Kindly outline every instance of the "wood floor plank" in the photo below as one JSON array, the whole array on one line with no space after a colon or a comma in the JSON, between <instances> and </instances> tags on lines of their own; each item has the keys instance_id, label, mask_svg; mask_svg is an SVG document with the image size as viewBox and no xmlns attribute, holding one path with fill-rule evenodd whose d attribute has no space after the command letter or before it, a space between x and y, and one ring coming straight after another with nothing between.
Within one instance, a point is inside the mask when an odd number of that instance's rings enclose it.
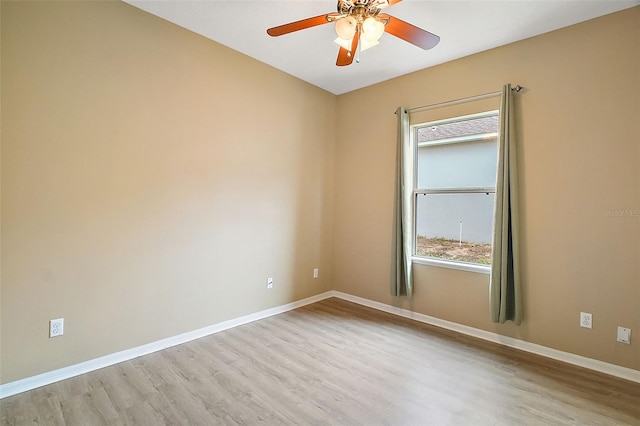
<instances>
[{"instance_id":1,"label":"wood floor plank","mask_svg":"<svg viewBox=\"0 0 640 426\"><path fill-rule=\"evenodd\" d=\"M153 408L149 401L144 401L127 408L124 413L125 419L125 425L147 425L164 426L169 424L159 411Z\"/></svg>"},{"instance_id":2,"label":"wood floor plank","mask_svg":"<svg viewBox=\"0 0 640 426\"><path fill-rule=\"evenodd\" d=\"M416 322L337 299L330 299L251 323L84 375L0 400L0 425L389 425L472 425L476 426L551 425L640 425L640 384L627 381Z\"/></svg>"},{"instance_id":3,"label":"wood floor plank","mask_svg":"<svg viewBox=\"0 0 640 426\"><path fill-rule=\"evenodd\" d=\"M119 420L120 415L113 405L103 388L97 388L80 395L69 398L61 402L62 411L65 424L89 425L94 424L122 424Z\"/></svg>"}]
</instances>

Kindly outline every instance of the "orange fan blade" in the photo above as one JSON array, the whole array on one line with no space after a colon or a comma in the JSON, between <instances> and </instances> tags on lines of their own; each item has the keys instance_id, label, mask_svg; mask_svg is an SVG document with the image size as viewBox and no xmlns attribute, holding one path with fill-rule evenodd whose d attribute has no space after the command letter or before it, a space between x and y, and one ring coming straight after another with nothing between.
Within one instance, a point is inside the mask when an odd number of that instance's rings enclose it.
<instances>
[{"instance_id":1,"label":"orange fan blade","mask_svg":"<svg viewBox=\"0 0 640 426\"><path fill-rule=\"evenodd\" d=\"M388 19L388 22L385 27L385 32L395 36L426 50L431 49L439 43L440 37L427 31L399 19L388 15L379 14L378 16L382 19Z\"/></svg>"},{"instance_id":2,"label":"orange fan blade","mask_svg":"<svg viewBox=\"0 0 640 426\"><path fill-rule=\"evenodd\" d=\"M336 63L337 66L345 66L350 65L353 61L355 55L359 40L360 35L357 31L352 40L351 51L347 50L340 46Z\"/></svg>"},{"instance_id":3,"label":"orange fan blade","mask_svg":"<svg viewBox=\"0 0 640 426\"><path fill-rule=\"evenodd\" d=\"M400 2L401 1L403 0L389 0L388 2L388 6L386 7L389 7Z\"/></svg>"},{"instance_id":4,"label":"orange fan blade","mask_svg":"<svg viewBox=\"0 0 640 426\"><path fill-rule=\"evenodd\" d=\"M332 14L329 14L322 15L293 22L282 25L268 29L267 32L270 36L279 36L297 31L316 26L328 23L327 17Z\"/></svg>"}]
</instances>

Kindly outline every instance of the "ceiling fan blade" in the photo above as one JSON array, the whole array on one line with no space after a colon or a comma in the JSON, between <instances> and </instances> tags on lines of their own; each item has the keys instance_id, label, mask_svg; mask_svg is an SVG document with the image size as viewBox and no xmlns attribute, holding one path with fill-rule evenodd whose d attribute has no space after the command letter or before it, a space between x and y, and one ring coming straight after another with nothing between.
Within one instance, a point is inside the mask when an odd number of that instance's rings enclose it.
<instances>
[{"instance_id":1,"label":"ceiling fan blade","mask_svg":"<svg viewBox=\"0 0 640 426\"><path fill-rule=\"evenodd\" d=\"M402 1L403 0L388 0L388 6L386 7L389 7Z\"/></svg>"},{"instance_id":2,"label":"ceiling fan blade","mask_svg":"<svg viewBox=\"0 0 640 426\"><path fill-rule=\"evenodd\" d=\"M386 14L384 15L379 15L379 17L383 19L388 19L388 22L385 27L385 32L395 36L426 50L433 48L439 43L440 37L427 31L399 19Z\"/></svg>"},{"instance_id":3,"label":"ceiling fan blade","mask_svg":"<svg viewBox=\"0 0 640 426\"><path fill-rule=\"evenodd\" d=\"M355 55L359 40L359 36L360 36L358 32L356 32L352 40L351 51L347 50L340 46L336 63L337 66L345 66L350 65L353 61Z\"/></svg>"},{"instance_id":4,"label":"ceiling fan blade","mask_svg":"<svg viewBox=\"0 0 640 426\"><path fill-rule=\"evenodd\" d=\"M312 27L328 23L328 16L333 14L325 14L322 15L293 22L267 29L267 33L271 36L279 36Z\"/></svg>"}]
</instances>

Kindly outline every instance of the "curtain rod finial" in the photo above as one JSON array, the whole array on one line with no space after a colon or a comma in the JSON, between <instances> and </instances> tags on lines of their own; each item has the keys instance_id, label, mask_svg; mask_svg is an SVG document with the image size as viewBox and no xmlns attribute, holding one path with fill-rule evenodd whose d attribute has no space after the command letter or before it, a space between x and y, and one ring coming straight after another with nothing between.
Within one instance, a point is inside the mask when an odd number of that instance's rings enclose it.
<instances>
[{"instance_id":1,"label":"curtain rod finial","mask_svg":"<svg viewBox=\"0 0 640 426\"><path fill-rule=\"evenodd\" d=\"M518 85L517 85L511 89L513 91L517 93L524 89L522 86Z\"/></svg>"}]
</instances>

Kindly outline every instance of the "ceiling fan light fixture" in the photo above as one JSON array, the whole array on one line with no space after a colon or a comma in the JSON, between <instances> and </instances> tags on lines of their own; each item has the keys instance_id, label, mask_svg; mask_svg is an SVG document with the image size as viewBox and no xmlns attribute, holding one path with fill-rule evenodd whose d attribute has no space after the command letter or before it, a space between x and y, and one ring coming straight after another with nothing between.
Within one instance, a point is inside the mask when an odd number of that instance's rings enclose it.
<instances>
[{"instance_id":1,"label":"ceiling fan light fixture","mask_svg":"<svg viewBox=\"0 0 640 426\"><path fill-rule=\"evenodd\" d=\"M370 16L363 21L362 26L362 34L364 39L370 43L377 42L380 38L384 32L385 27L383 23L374 17Z\"/></svg>"},{"instance_id":2,"label":"ceiling fan light fixture","mask_svg":"<svg viewBox=\"0 0 640 426\"><path fill-rule=\"evenodd\" d=\"M364 51L379 44L379 41L375 40L373 41L369 41L365 38L362 38L360 41L360 51Z\"/></svg>"},{"instance_id":3,"label":"ceiling fan light fixture","mask_svg":"<svg viewBox=\"0 0 640 426\"><path fill-rule=\"evenodd\" d=\"M380 13L381 10L398 3L403 0L337 0L337 11L292 22L267 29L267 34L276 37L329 23L334 23L334 28L338 37L333 41L340 46L335 64L340 67L350 65L355 61L359 63L359 55L354 53L370 48L379 44L379 39L385 32L425 50L435 47L440 42L440 37L427 31L385 13Z\"/></svg>"},{"instance_id":4,"label":"ceiling fan light fixture","mask_svg":"<svg viewBox=\"0 0 640 426\"><path fill-rule=\"evenodd\" d=\"M334 41L334 43L338 44L341 47L349 51L351 50L352 42L352 38L348 40L343 39L339 37L337 37Z\"/></svg>"},{"instance_id":5,"label":"ceiling fan light fixture","mask_svg":"<svg viewBox=\"0 0 640 426\"><path fill-rule=\"evenodd\" d=\"M336 19L335 27L336 33L338 37L344 40L348 40L353 38L357 30L357 23L356 19L352 16L346 16L337 20Z\"/></svg>"}]
</instances>

